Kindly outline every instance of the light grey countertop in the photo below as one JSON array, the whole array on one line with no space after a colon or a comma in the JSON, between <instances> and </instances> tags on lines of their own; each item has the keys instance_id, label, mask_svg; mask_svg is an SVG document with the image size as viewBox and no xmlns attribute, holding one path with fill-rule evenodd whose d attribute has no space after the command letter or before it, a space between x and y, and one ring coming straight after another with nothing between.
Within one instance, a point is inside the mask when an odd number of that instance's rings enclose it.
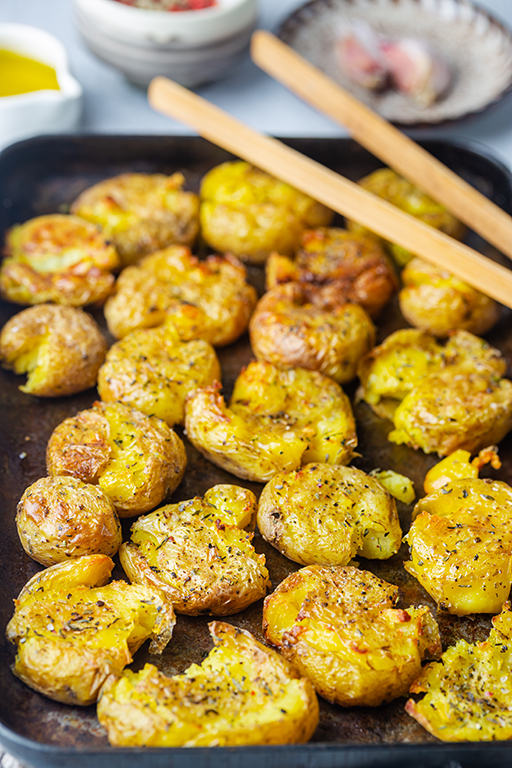
<instances>
[{"instance_id":1,"label":"light grey countertop","mask_svg":"<svg viewBox=\"0 0 512 768\"><path fill-rule=\"evenodd\" d=\"M84 88L84 112L80 130L98 133L162 134L189 134L193 132L184 126L152 111L147 103L145 91L131 84L116 70L100 61L87 49L75 27L71 0L0 0L0 21L27 23L44 29L58 37L64 43L69 55L72 71ZM238 70L222 81L202 87L198 92L206 98L257 129L279 136L308 136L333 137L347 135L344 130L309 107L257 68L247 57ZM483 143L512 168L512 99L508 99L504 104L481 116L462 124L411 134L441 138L467 138ZM293 9L302 4L303 0L260 0L260 26L274 30ZM512 27L512 0L480 0L480 5L484 6Z\"/></svg>"}]
</instances>

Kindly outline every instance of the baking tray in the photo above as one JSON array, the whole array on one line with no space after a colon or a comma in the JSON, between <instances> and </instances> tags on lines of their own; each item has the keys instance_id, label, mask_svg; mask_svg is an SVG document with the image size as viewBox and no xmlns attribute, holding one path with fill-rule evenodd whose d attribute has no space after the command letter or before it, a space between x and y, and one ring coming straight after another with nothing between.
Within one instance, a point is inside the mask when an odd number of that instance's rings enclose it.
<instances>
[{"instance_id":1,"label":"baking tray","mask_svg":"<svg viewBox=\"0 0 512 768\"><path fill-rule=\"evenodd\" d=\"M473 768L485 761L487 768L508 764L509 744L441 744L404 712L404 698L379 708L342 709L321 700L321 721L312 741L308 745L196 749L112 749L95 717L95 707L75 708L53 702L30 690L10 673L15 649L5 640L3 630L12 614L12 600L39 566L24 553L15 532L15 506L25 488L45 473L45 445L54 427L65 418L90 405L97 395L93 390L68 398L45 400L19 393L19 377L3 370L0 374L0 464L2 471L0 502L0 741L5 748L29 765L113 768L212 767L242 768L362 768L368 766ZM157 172L184 171L189 189L197 189L200 177L210 168L232 156L200 138L181 137L81 136L35 138L10 147L0 154L0 230L36 215L66 210L69 203L89 184L124 171ZM376 418L365 404L355 405L361 457L355 462L361 469L390 468L411 476L421 494L423 475L437 459L401 446L393 446L385 439L391 425ZM507 170L479 148L463 143L425 142L427 149L510 213L512 195L512 179ZM354 180L382 165L373 156L348 139L292 139L284 142ZM169 675L183 670L192 662L200 662L211 647L205 618L179 617L174 638L158 664ZM210 464L188 444L189 465L184 480L172 499L176 502L200 494L216 482L235 482L259 492L261 485L243 482ZM361 560L361 566L401 586L404 605L424 603L436 609L431 599L402 567L408 551L404 545L399 555L384 563ZM477 641L486 637L490 624L486 617L469 618L439 617L444 644L462 637ZM252 358L246 336L220 353L225 391L228 396L241 367ZM297 567L256 536L255 549L265 553L274 587ZM226 620L252 631L261 640L261 602ZM511 313L506 313L502 322L488 337L512 361ZM379 341L404 324L395 301L379 325ZM512 483L512 440L509 436L501 445L504 468L494 476ZM499 261L499 254L471 232L466 241ZM21 308L2 302L0 314L1 324ZM143 647L135 656L134 667L139 668L148 660L155 661ZM262 269L250 267L249 278L262 289ZM403 529L409 528L411 507L399 507ZM355 385L346 388L353 397ZM129 522L123 526L127 538Z\"/></svg>"}]
</instances>

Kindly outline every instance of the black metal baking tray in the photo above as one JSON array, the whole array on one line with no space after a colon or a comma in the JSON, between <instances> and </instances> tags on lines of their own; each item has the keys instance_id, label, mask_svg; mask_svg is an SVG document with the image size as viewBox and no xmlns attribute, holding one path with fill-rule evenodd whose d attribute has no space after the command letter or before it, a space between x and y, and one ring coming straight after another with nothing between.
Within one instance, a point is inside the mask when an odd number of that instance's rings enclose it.
<instances>
[{"instance_id":1,"label":"black metal baking tray","mask_svg":"<svg viewBox=\"0 0 512 768\"><path fill-rule=\"evenodd\" d=\"M56 703L30 690L10 673L15 649L6 642L3 630L12 614L12 600L39 566L23 553L14 525L15 506L25 488L45 473L44 452L50 432L64 418L90 405L97 395L94 390L68 398L47 401L19 393L19 377L3 370L0 374L0 465L2 469L0 500L0 743L28 765L112 768L215 767L248 768L365 768L371 766L473 768L485 761L487 768L511 764L509 744L440 744L403 711L404 698L380 708L342 709L321 701L321 722L310 744L293 746L191 749L112 749L96 720L94 707L74 708ZM229 154L201 139L188 137L81 136L36 138L10 147L0 154L0 235L11 225L37 215L65 210L76 195L93 182L125 171L158 172L184 171L189 188L197 189L200 177L211 167L230 158ZM355 406L361 455L357 466L367 470L379 466L405 472L421 490L424 473L437 459L401 446L393 446L385 439L390 425L376 418L363 403ZM512 179L508 171L490 156L470 145L435 141L424 144L430 151L507 211L511 211ZM382 165L373 156L348 139L292 139L286 143L354 180ZM205 619L179 616L175 636L158 665L167 673L181 672L191 661L200 661L211 647ZM172 499L178 501L202 493L216 482L242 482L210 464L188 444L189 466L184 480ZM360 565L401 586L405 604L424 603L436 608L430 598L403 568L405 546L399 555L384 563L362 561ZM445 645L460 637L481 641L490 629L488 617L438 617ZM227 394L241 367L252 358L247 337L219 352ZM255 549L265 553L274 586L296 567L257 536ZM500 324L488 337L512 362L512 332L508 312ZM261 635L261 603L227 620ZM404 324L395 302L379 324L379 340ZM512 483L512 438L507 437L500 446L504 467L496 476ZM470 232L467 242L500 261L496 251ZM0 302L1 324L21 308ZM262 269L249 268L250 279L262 286ZM143 648L135 655L135 669L150 658ZM410 507L399 509L404 530L410 523ZM258 493L259 484L246 484ZM130 523L123 525L126 537ZM354 386L346 389L353 396Z\"/></svg>"}]
</instances>

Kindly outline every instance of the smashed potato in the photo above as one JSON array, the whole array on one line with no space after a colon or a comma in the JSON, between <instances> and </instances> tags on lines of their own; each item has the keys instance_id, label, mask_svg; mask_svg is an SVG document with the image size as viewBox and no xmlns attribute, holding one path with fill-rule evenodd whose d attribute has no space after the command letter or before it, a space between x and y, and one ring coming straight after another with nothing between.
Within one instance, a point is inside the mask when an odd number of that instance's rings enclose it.
<instances>
[{"instance_id":1,"label":"smashed potato","mask_svg":"<svg viewBox=\"0 0 512 768\"><path fill-rule=\"evenodd\" d=\"M112 503L101 489L75 478L58 476L41 478L27 488L17 506L16 525L23 548L31 557L45 566L50 566L74 558L86 555L100 554L113 556L122 544L122 533L118 516Z\"/></svg>"},{"instance_id":2,"label":"smashed potato","mask_svg":"<svg viewBox=\"0 0 512 768\"><path fill-rule=\"evenodd\" d=\"M208 490L203 499L199 497L177 504L165 506L137 520L132 527L131 541L123 544L119 553L121 563L130 580L160 590L177 612L192 615L204 613L227 615L239 612L265 595L270 582L264 555L257 555L251 543L253 536L239 526L246 520L250 526L256 511L256 500L251 491L230 485L220 485Z\"/></svg>"},{"instance_id":3,"label":"smashed potato","mask_svg":"<svg viewBox=\"0 0 512 768\"><path fill-rule=\"evenodd\" d=\"M305 676L310 678L318 693L331 702L344 706L377 706L405 694L421 670L421 661L427 654L434 658L442 652L437 624L427 607L395 609L399 594L398 588L367 572L351 567L327 567L311 565L288 576L264 602L263 625L266 638Z\"/></svg>"},{"instance_id":4,"label":"smashed potato","mask_svg":"<svg viewBox=\"0 0 512 768\"><path fill-rule=\"evenodd\" d=\"M183 420L186 394L200 387L204 387L219 379L221 374L220 367L215 351L209 342L201 340L181 341L175 327L166 324L158 328L134 331L112 346L98 375L98 393L104 402L122 401L150 416L155 415L171 426Z\"/></svg>"},{"instance_id":5,"label":"smashed potato","mask_svg":"<svg viewBox=\"0 0 512 768\"><path fill-rule=\"evenodd\" d=\"M414 258L401 273L404 286L399 295L400 308L404 317L412 326L429 332L438 337L447 337L451 331L465 330L478 335L484 334L494 326L500 317L501 309L498 303L443 269L418 258Z\"/></svg>"},{"instance_id":6,"label":"smashed potato","mask_svg":"<svg viewBox=\"0 0 512 768\"><path fill-rule=\"evenodd\" d=\"M299 282L314 298L309 301L326 306L337 306L348 301L361 305L372 318L376 318L399 286L393 266L378 242L374 239L338 228L320 228L303 232L300 248L294 261L287 257L274 253L270 255L266 265L266 288L271 289L282 283Z\"/></svg>"},{"instance_id":7,"label":"smashed potato","mask_svg":"<svg viewBox=\"0 0 512 768\"><path fill-rule=\"evenodd\" d=\"M71 212L101 227L104 237L115 245L124 266L135 263L140 257L176 243L190 246L197 236L199 227L199 202L197 194L183 191L184 176L179 172L169 176L161 174L126 173L100 182L81 193L71 206Z\"/></svg>"},{"instance_id":8,"label":"smashed potato","mask_svg":"<svg viewBox=\"0 0 512 768\"><path fill-rule=\"evenodd\" d=\"M147 638L152 638L150 652L161 653L171 636L175 620L171 606L165 603L159 593L149 588L120 581L107 582L115 563L106 555L91 555L60 563L37 574L28 582L15 602L15 612L6 629L6 638L17 646L17 654L13 672L28 686L50 698L64 703L85 706L96 701L100 689L109 674L120 675L124 667L132 661L132 656Z\"/></svg>"},{"instance_id":9,"label":"smashed potato","mask_svg":"<svg viewBox=\"0 0 512 768\"><path fill-rule=\"evenodd\" d=\"M323 464L308 464L297 471L276 474L263 490L259 502L257 519L258 527L264 538L289 559L306 565L313 564L332 566L345 566L357 555L368 558L386 559L397 553L400 547L402 534L394 500L377 480L356 468Z\"/></svg>"},{"instance_id":10,"label":"smashed potato","mask_svg":"<svg viewBox=\"0 0 512 768\"><path fill-rule=\"evenodd\" d=\"M151 510L171 495L181 481L186 467L186 452L182 441L166 423L155 417L145 415L135 409L118 402L110 404L96 402L91 409L82 411L58 425L51 435L46 452L47 471L49 475L66 475L76 477L88 483L97 484L112 502L121 517L134 516Z\"/></svg>"},{"instance_id":11,"label":"smashed potato","mask_svg":"<svg viewBox=\"0 0 512 768\"><path fill-rule=\"evenodd\" d=\"M375 328L368 314L360 305L349 303L331 307L318 306L309 302L309 292L297 282L281 285L267 292L259 301L250 322L250 336L252 349L258 359L265 360L279 366L299 366L306 369L319 371L329 376L339 383L346 383L355 377L360 359L370 351L375 341Z\"/></svg>"},{"instance_id":12,"label":"smashed potato","mask_svg":"<svg viewBox=\"0 0 512 768\"><path fill-rule=\"evenodd\" d=\"M202 338L217 346L224 346L236 340L246 329L257 299L255 289L246 282L246 270L238 260L228 254L224 256L210 256L203 262L192 256L188 247L172 246L167 249L146 257L135 266L129 267L122 272L115 286L115 292L105 305L105 315L109 329L113 335L119 338L136 329L158 326L167 320L176 326L181 338L186 341L196 338Z\"/></svg>"},{"instance_id":13,"label":"smashed potato","mask_svg":"<svg viewBox=\"0 0 512 768\"><path fill-rule=\"evenodd\" d=\"M424 490L427 495L439 489L453 481L468 478L478 478L480 469L485 465L490 463L494 469L500 469L502 465L498 455L496 446L490 446L481 450L477 456L470 462L471 452L459 449L450 454L435 465L427 472L424 482Z\"/></svg>"},{"instance_id":14,"label":"smashed potato","mask_svg":"<svg viewBox=\"0 0 512 768\"><path fill-rule=\"evenodd\" d=\"M410 547L410 560L403 565L436 601L442 610L461 615L476 613L496 613L500 611L509 594L512 583L512 489L504 482L468 478L451 482L419 501L414 510L415 519L405 539Z\"/></svg>"},{"instance_id":15,"label":"smashed potato","mask_svg":"<svg viewBox=\"0 0 512 768\"><path fill-rule=\"evenodd\" d=\"M439 739L446 742L512 740L512 710L510 705L512 690L512 613L507 603L501 614L492 619L493 627L487 640L477 644L472 644L462 639L445 651L439 661L428 665L411 687L411 693L427 693L419 702L409 698L405 710L427 730Z\"/></svg>"},{"instance_id":16,"label":"smashed potato","mask_svg":"<svg viewBox=\"0 0 512 768\"><path fill-rule=\"evenodd\" d=\"M110 743L115 746L146 746L151 747L264 745L308 742L320 720L318 702L312 685L308 680L299 676L292 666L274 651L261 644L248 632L222 622L212 622L209 626L215 646L200 665L193 664L182 674L169 678L148 663L138 674L126 669L121 678L110 677L103 688L98 705L98 719L107 731Z\"/></svg>"},{"instance_id":17,"label":"smashed potato","mask_svg":"<svg viewBox=\"0 0 512 768\"><path fill-rule=\"evenodd\" d=\"M215 464L244 479L266 482L279 472L296 470L304 463L319 461L331 464L345 464L350 461L357 443L355 422L349 400L339 385L320 373L299 368L280 369L269 363L259 361L250 363L236 380L232 397L228 408L220 394L220 385L199 389L188 396L185 407L185 425L188 438L201 453Z\"/></svg>"},{"instance_id":18,"label":"smashed potato","mask_svg":"<svg viewBox=\"0 0 512 768\"><path fill-rule=\"evenodd\" d=\"M27 382L18 388L23 392L42 397L57 397L74 394L95 386L99 369L106 355L107 343L94 319L82 310L69 307L48 304L31 307L11 317L0 332L0 360L3 366L19 374L28 373Z\"/></svg>"},{"instance_id":19,"label":"smashed potato","mask_svg":"<svg viewBox=\"0 0 512 768\"><path fill-rule=\"evenodd\" d=\"M201 191L200 219L202 235L208 244L217 252L230 252L244 261L259 264L264 262L272 250L290 256L298 246L303 230L329 224L333 216L333 212L301 192L243 161L222 163L208 172L202 180Z\"/></svg>"},{"instance_id":20,"label":"smashed potato","mask_svg":"<svg viewBox=\"0 0 512 768\"><path fill-rule=\"evenodd\" d=\"M119 258L114 247L105 241L95 225L75 216L53 214L35 218L12 228L7 233L5 251L6 257L0 268L0 295L5 299L14 303L31 305L49 302L77 307L95 303L102 303L110 293L114 282L112 271L119 267Z\"/></svg>"},{"instance_id":21,"label":"smashed potato","mask_svg":"<svg viewBox=\"0 0 512 768\"><path fill-rule=\"evenodd\" d=\"M395 428L388 436L390 441L420 448L426 453L436 452L441 455L446 455L459 448L474 452L490 444L499 442L512 427L512 382L501 377L506 369L506 362L500 352L483 340L466 331L459 331L453 334L443 347L432 335L418 330L408 329L395 332L361 361L357 372L362 383L357 395L366 401L379 416L393 420Z\"/></svg>"},{"instance_id":22,"label":"smashed potato","mask_svg":"<svg viewBox=\"0 0 512 768\"><path fill-rule=\"evenodd\" d=\"M389 168L381 168L360 180L359 184L367 190L427 224L457 239L462 239L465 233L465 226L441 205L425 194L421 190ZM414 254L398 245L384 241L386 247L399 266L403 266L413 258ZM358 223L351 221L347 225L349 230L363 234L370 234L374 237L378 237Z\"/></svg>"}]
</instances>

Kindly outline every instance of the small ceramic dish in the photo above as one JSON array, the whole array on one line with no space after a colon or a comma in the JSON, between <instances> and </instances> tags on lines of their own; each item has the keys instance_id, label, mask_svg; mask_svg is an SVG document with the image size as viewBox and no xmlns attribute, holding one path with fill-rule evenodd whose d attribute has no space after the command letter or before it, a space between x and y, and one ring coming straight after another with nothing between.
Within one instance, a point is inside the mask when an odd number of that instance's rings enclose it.
<instances>
[{"instance_id":1,"label":"small ceramic dish","mask_svg":"<svg viewBox=\"0 0 512 768\"><path fill-rule=\"evenodd\" d=\"M292 13L282 24L278 33L280 38L300 54L389 121L404 126L428 126L455 121L481 112L495 104L512 91L512 33L486 11L474 5L468 0L313 0ZM426 43L432 52L445 60L453 73L453 81L446 93L428 107L422 107L400 92L390 89L378 92L368 90L354 83L342 70L336 51L342 29L363 22L378 34L390 39L415 38Z\"/></svg>"},{"instance_id":2,"label":"small ceramic dish","mask_svg":"<svg viewBox=\"0 0 512 768\"><path fill-rule=\"evenodd\" d=\"M175 12L141 9L112 0L74 0L78 26L89 48L103 60L119 69L135 84L146 86L155 75L166 75L184 86L191 87L218 79L229 73L248 49L251 35L257 20L257 0L218 0L215 6L199 10Z\"/></svg>"},{"instance_id":3,"label":"small ceramic dish","mask_svg":"<svg viewBox=\"0 0 512 768\"><path fill-rule=\"evenodd\" d=\"M51 133L58 133L75 128L81 115L82 99L82 87L69 71L66 51L60 42L53 36L37 28L20 24L2 23L0 27L0 49L7 50L39 61L55 69L60 90L40 90L16 95L0 97L0 146L4 146L15 141L40 134Z\"/></svg>"}]
</instances>

